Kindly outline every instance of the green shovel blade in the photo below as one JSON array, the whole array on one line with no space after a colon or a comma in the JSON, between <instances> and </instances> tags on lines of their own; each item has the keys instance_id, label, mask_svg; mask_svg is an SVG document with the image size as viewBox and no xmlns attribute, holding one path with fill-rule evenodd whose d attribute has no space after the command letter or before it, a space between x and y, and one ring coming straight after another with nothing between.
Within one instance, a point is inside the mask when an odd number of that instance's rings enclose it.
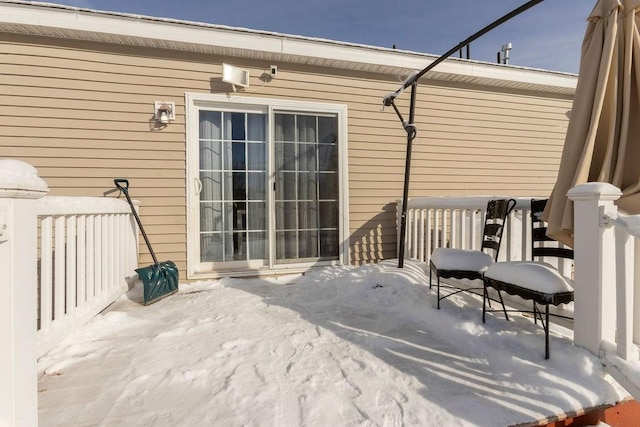
<instances>
[{"instance_id":1,"label":"green shovel blade","mask_svg":"<svg viewBox=\"0 0 640 427\"><path fill-rule=\"evenodd\" d=\"M138 274L143 283L143 291L144 305L148 305L157 301L178 291L179 274L176 265L171 261L164 262L135 270Z\"/></svg>"}]
</instances>

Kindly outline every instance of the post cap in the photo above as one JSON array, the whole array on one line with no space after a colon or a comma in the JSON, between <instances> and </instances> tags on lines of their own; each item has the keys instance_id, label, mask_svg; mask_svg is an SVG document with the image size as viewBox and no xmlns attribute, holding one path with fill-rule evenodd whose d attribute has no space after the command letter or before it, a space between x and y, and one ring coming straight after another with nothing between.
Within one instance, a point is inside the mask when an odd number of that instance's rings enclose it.
<instances>
[{"instance_id":1,"label":"post cap","mask_svg":"<svg viewBox=\"0 0 640 427\"><path fill-rule=\"evenodd\" d=\"M45 181L41 179L38 175L37 169L28 163L14 159L0 159L0 195L21 198L37 198L41 197L48 192L48 187Z\"/></svg>"},{"instance_id":2,"label":"post cap","mask_svg":"<svg viewBox=\"0 0 640 427\"><path fill-rule=\"evenodd\" d=\"M574 201L599 200L610 201L614 201L618 199L622 196L622 191L612 184L603 182L587 182L589 183L580 184L570 189L567 193L568 198Z\"/></svg>"}]
</instances>

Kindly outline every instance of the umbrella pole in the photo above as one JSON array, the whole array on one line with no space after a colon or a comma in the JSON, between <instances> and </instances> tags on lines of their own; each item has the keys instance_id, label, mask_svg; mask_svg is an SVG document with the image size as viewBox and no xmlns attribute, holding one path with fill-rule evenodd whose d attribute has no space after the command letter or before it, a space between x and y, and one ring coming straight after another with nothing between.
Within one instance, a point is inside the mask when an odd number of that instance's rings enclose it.
<instances>
[{"instance_id":1,"label":"umbrella pole","mask_svg":"<svg viewBox=\"0 0 640 427\"><path fill-rule=\"evenodd\" d=\"M414 124L415 120L415 110L417 86L417 80L411 84L411 93L409 117L408 122L404 122L403 125L407 134L407 141L406 156L405 171L403 193L402 208L400 222L400 235L398 268L403 268L404 260L406 228L406 215L407 209L411 166L412 142L415 138L417 132Z\"/></svg>"},{"instance_id":2,"label":"umbrella pole","mask_svg":"<svg viewBox=\"0 0 640 427\"><path fill-rule=\"evenodd\" d=\"M404 260L406 229L406 214L408 198L412 143L417 131L414 123L415 113L415 102L417 85L417 81L429 71L442 62L454 53L466 46L467 50L470 43L498 26L536 5L544 0L530 0L518 8L505 15L472 35L439 57L426 67L420 71L408 77L400 88L384 97L383 106L392 106L400 119L404 128L407 133L407 148L401 218L398 257L399 257L398 268L403 268ZM412 86L409 122L404 122L401 114L395 104L395 100L408 86Z\"/></svg>"}]
</instances>

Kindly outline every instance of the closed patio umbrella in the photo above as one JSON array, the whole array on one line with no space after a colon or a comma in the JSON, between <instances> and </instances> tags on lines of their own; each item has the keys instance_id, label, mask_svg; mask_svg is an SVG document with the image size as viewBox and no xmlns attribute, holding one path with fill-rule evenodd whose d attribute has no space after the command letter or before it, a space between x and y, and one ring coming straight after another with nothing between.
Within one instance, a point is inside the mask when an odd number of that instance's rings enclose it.
<instances>
[{"instance_id":1,"label":"closed patio umbrella","mask_svg":"<svg viewBox=\"0 0 640 427\"><path fill-rule=\"evenodd\" d=\"M548 235L568 245L573 247L573 204L566 196L567 191L574 186L587 182L608 182L623 190L623 195L617 204L620 209L631 214L640 213L640 34L638 30L640 7L640 0L598 0L590 16L582 47L579 75L559 170L558 177L543 216L548 222Z\"/></svg>"}]
</instances>

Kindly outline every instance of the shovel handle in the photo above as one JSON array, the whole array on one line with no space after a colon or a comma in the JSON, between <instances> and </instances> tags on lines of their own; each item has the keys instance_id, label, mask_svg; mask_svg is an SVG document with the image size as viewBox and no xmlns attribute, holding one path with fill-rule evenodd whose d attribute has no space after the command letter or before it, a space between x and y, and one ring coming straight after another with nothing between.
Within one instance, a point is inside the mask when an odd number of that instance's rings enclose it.
<instances>
[{"instance_id":1,"label":"shovel handle","mask_svg":"<svg viewBox=\"0 0 640 427\"><path fill-rule=\"evenodd\" d=\"M128 192L129 183L127 179L121 178L114 179L114 183L119 190L124 194L131 208L132 212L151 255L155 264L159 265L157 258L152 248L146 233L139 217L135 209L132 201Z\"/></svg>"},{"instance_id":2,"label":"shovel handle","mask_svg":"<svg viewBox=\"0 0 640 427\"><path fill-rule=\"evenodd\" d=\"M120 178L116 178L115 180L114 178L114 183L116 186L120 191L127 191L129 186L129 182L128 179ZM122 185L120 184L124 184L124 186Z\"/></svg>"}]
</instances>

